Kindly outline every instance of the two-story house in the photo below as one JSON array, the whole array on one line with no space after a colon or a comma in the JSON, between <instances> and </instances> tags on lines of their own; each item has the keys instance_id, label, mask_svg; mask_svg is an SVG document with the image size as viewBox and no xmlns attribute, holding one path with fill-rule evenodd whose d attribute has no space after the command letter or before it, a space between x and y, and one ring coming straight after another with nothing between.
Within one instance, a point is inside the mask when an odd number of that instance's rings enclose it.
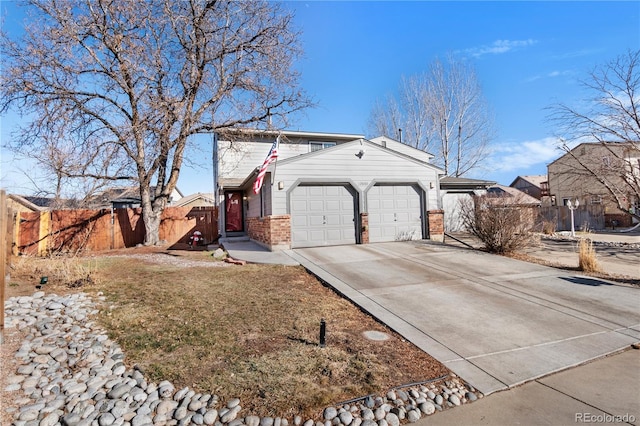
<instances>
[{"instance_id":1,"label":"two-story house","mask_svg":"<svg viewBox=\"0 0 640 426\"><path fill-rule=\"evenodd\" d=\"M239 130L216 138L215 178L219 197L219 227L222 237L246 236L271 249L279 249L429 238L443 238L442 215L439 203L439 175L443 171L430 163L431 155L384 136L367 141L363 135L293 131L257 131ZM280 139L277 160L269 165L260 190L256 194L253 187L262 164L278 135Z\"/></svg>"},{"instance_id":2,"label":"two-story house","mask_svg":"<svg viewBox=\"0 0 640 426\"><path fill-rule=\"evenodd\" d=\"M605 222L610 225L614 220L621 226L629 226L634 222L630 213L640 212L640 150L638 144L626 143L581 143L551 163L547 166L548 172L549 194L553 204L558 205L566 205L570 201L578 200L581 205L600 205L604 208Z\"/></svg>"},{"instance_id":3,"label":"two-story house","mask_svg":"<svg viewBox=\"0 0 640 426\"><path fill-rule=\"evenodd\" d=\"M517 176L509 186L517 189L539 200L548 195L548 180L546 175L525 175L521 176Z\"/></svg>"}]
</instances>

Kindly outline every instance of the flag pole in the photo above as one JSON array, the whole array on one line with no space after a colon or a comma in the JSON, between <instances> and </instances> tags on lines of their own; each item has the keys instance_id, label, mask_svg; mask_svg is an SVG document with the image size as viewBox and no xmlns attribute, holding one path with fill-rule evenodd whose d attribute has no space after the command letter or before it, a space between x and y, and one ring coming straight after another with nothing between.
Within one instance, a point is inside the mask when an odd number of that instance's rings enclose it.
<instances>
[{"instance_id":1,"label":"flag pole","mask_svg":"<svg viewBox=\"0 0 640 426\"><path fill-rule=\"evenodd\" d=\"M271 186L273 187L275 176L277 164L277 160L276 162L274 162L273 172L271 178ZM279 156L279 146L281 134L281 132L279 132L276 141L276 149Z\"/></svg>"}]
</instances>

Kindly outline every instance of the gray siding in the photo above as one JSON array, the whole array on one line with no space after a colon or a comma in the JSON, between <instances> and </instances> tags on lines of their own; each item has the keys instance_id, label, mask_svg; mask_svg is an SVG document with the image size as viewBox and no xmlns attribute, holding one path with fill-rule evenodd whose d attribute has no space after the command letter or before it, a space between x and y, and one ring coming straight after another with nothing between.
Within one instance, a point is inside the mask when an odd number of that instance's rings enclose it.
<instances>
[{"instance_id":1,"label":"gray siding","mask_svg":"<svg viewBox=\"0 0 640 426\"><path fill-rule=\"evenodd\" d=\"M239 141L232 142L222 140L218 142L219 160L219 177L222 179L242 179L249 175L256 168L261 166L275 139L275 138L257 138L257 140ZM326 138L318 137L312 137L307 139L297 138L293 138L286 140L282 140L279 146L279 161L283 160L310 152L309 142L334 142L338 145L352 141L338 138L332 138L330 134Z\"/></svg>"},{"instance_id":2,"label":"gray siding","mask_svg":"<svg viewBox=\"0 0 640 426\"><path fill-rule=\"evenodd\" d=\"M264 178L263 185L259 194L254 194L252 187L246 191L247 201L248 205L246 213L246 217L256 217L267 216L272 214L271 196L272 192L276 188L271 186L271 173L267 173ZM264 213L262 210L264 207Z\"/></svg>"},{"instance_id":3,"label":"gray siding","mask_svg":"<svg viewBox=\"0 0 640 426\"><path fill-rule=\"evenodd\" d=\"M428 209L433 209L438 207L437 189L437 177L438 169L428 164L392 153L376 145L352 143L321 151L298 160L278 164L276 171L275 184L272 195L273 209L273 215L287 214L287 193L298 181L311 182L350 182L360 194L360 211L367 211L364 202L364 195L367 190L376 183L386 182L393 183L418 183L427 192L426 203ZM278 190L277 184L281 180L284 184L284 190ZM360 159L356 155L362 149L366 152ZM432 181L434 189L429 188Z\"/></svg>"},{"instance_id":4,"label":"gray siding","mask_svg":"<svg viewBox=\"0 0 640 426\"><path fill-rule=\"evenodd\" d=\"M379 145L384 146L388 148L393 150L418 159L425 162L429 162L433 157L433 155L405 144L386 137L378 137L370 140L370 141Z\"/></svg>"}]
</instances>

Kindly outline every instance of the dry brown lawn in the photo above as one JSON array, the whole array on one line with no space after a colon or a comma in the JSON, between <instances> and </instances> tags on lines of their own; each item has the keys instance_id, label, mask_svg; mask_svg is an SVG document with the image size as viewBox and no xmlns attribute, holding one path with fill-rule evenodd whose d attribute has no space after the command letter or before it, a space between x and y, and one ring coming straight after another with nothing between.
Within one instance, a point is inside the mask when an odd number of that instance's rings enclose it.
<instances>
[{"instance_id":1,"label":"dry brown lawn","mask_svg":"<svg viewBox=\"0 0 640 426\"><path fill-rule=\"evenodd\" d=\"M199 392L217 393L222 399L240 397L244 408L255 415L290 416L297 414L317 415L325 406L369 394L381 394L395 386L432 379L449 373L444 366L369 316L325 286L302 268L273 265L255 265L216 267L201 266L193 260L211 262L210 252L171 251L154 255L171 257L172 263L154 263L142 257L102 257L81 260L80 275L89 274L91 278L80 288L69 288L63 281L72 279L52 276L45 290L61 293L70 291L103 292L107 299L98 320L122 347L130 365L137 364L152 381L171 380L177 388L188 386ZM39 276L49 273L45 261L34 259L20 259L20 265L13 270L12 285L8 287L8 295L32 293ZM318 344L320 319L325 319L327 326L327 346L321 349ZM370 330L385 332L391 337L385 341L370 341L362 333ZM189 268L175 266L176 258L191 264ZM127 253L141 253L132 249Z\"/></svg>"}]
</instances>

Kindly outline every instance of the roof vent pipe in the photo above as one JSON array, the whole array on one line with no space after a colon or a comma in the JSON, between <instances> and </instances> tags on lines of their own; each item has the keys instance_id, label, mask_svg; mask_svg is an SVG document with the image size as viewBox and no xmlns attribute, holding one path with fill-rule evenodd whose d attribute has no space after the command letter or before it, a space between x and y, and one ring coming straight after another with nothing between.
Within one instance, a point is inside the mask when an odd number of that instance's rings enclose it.
<instances>
[{"instance_id":1,"label":"roof vent pipe","mask_svg":"<svg viewBox=\"0 0 640 426\"><path fill-rule=\"evenodd\" d=\"M402 129L400 128L398 129L399 135L399 140L402 144Z\"/></svg>"}]
</instances>

